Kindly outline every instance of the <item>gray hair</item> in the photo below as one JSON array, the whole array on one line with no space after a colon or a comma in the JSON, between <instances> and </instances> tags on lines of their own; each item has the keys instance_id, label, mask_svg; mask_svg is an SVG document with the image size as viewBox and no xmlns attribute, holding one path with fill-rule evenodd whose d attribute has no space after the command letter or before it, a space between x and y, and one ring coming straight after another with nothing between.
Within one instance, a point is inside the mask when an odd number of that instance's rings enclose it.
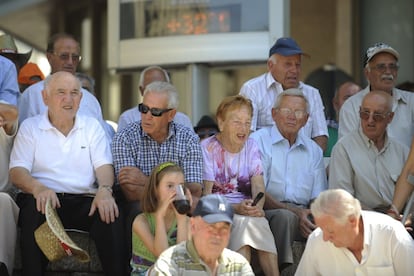
<instances>
[{"instance_id":1,"label":"gray hair","mask_svg":"<svg viewBox=\"0 0 414 276\"><path fill-rule=\"evenodd\" d=\"M168 74L166 70L159 66L150 66L143 69L143 70L140 75L139 84L139 86L143 87L145 74L149 71L155 70L159 71L163 73L165 78L165 82L166 82L170 83L170 79Z\"/></svg>"},{"instance_id":2,"label":"gray hair","mask_svg":"<svg viewBox=\"0 0 414 276\"><path fill-rule=\"evenodd\" d=\"M356 218L360 217L361 210L361 206L359 200L355 198L348 192L342 189L330 189L320 193L319 195L311 205L311 209L312 215L316 218L326 215L330 216L334 218L336 222L343 225L348 221L351 216Z\"/></svg>"},{"instance_id":3,"label":"gray hair","mask_svg":"<svg viewBox=\"0 0 414 276\"><path fill-rule=\"evenodd\" d=\"M89 89L93 90L88 92L92 92L90 93L94 94L95 80L94 78L84 73L78 72L75 73L75 74L77 78L81 81L83 80L87 80L91 85L91 88Z\"/></svg>"},{"instance_id":4,"label":"gray hair","mask_svg":"<svg viewBox=\"0 0 414 276\"><path fill-rule=\"evenodd\" d=\"M168 104L167 108L171 108L176 109L178 108L179 101L178 98L178 93L175 87L171 84L167 82L155 81L148 85L145 90L143 95L145 96L147 93L166 94L168 97Z\"/></svg>"},{"instance_id":5,"label":"gray hair","mask_svg":"<svg viewBox=\"0 0 414 276\"><path fill-rule=\"evenodd\" d=\"M282 99L286 96L293 96L302 98L305 102L306 108L306 112L309 113L309 103L307 99L301 90L297 88L291 88L284 91L278 95L274 104L273 108L276 109L280 107Z\"/></svg>"},{"instance_id":6,"label":"gray hair","mask_svg":"<svg viewBox=\"0 0 414 276\"><path fill-rule=\"evenodd\" d=\"M50 84L53 80L61 75L68 74L72 76L76 82L77 85L79 89L79 91L82 95L81 87L81 83L79 79L70 73L65 71L61 71L54 73L47 76L44 81L43 86L44 84L44 89L49 96L50 94Z\"/></svg>"}]
</instances>

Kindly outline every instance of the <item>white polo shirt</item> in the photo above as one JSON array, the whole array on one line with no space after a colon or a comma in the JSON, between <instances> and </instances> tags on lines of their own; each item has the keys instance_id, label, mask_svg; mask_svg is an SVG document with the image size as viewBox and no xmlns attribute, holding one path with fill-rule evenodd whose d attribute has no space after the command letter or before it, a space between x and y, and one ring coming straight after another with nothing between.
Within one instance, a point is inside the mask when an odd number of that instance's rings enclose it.
<instances>
[{"instance_id":1,"label":"white polo shirt","mask_svg":"<svg viewBox=\"0 0 414 276\"><path fill-rule=\"evenodd\" d=\"M112 157L108 140L106 138L103 128L95 118L79 115L76 116L75 124L73 128L66 137L53 126L51 124L48 118L47 111L43 114L28 118L23 122L16 136L10 159L10 168L19 167L26 168L31 174L35 178L47 187L59 193L93 193L97 191L93 185L96 179L95 174L95 170L99 167L106 164L112 164Z\"/></svg>"}]
</instances>

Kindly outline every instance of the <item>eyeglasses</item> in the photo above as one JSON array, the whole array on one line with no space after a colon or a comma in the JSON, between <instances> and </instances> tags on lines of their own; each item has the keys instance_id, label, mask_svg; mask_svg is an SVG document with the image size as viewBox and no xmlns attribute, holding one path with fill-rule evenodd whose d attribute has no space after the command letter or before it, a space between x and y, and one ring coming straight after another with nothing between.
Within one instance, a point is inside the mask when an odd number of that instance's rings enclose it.
<instances>
[{"instance_id":1,"label":"eyeglasses","mask_svg":"<svg viewBox=\"0 0 414 276\"><path fill-rule=\"evenodd\" d=\"M140 113L147 114L149 110L151 114L151 115L156 117L160 117L161 116L165 113L174 109L170 108L165 109L155 108L150 108L142 103L138 105L138 109Z\"/></svg>"},{"instance_id":2,"label":"eyeglasses","mask_svg":"<svg viewBox=\"0 0 414 276\"><path fill-rule=\"evenodd\" d=\"M277 108L277 109L281 114L285 116L290 116L288 115L294 114L297 119L301 119L304 118L307 113L306 111L302 110L296 110L294 111L288 108Z\"/></svg>"},{"instance_id":3,"label":"eyeglasses","mask_svg":"<svg viewBox=\"0 0 414 276\"><path fill-rule=\"evenodd\" d=\"M394 63L390 64L386 65L388 64L379 63L381 64L376 64L375 66L371 67L370 68L382 73L386 72L388 68L388 70L394 72L398 70L399 69L399 65Z\"/></svg>"},{"instance_id":4,"label":"eyeglasses","mask_svg":"<svg viewBox=\"0 0 414 276\"><path fill-rule=\"evenodd\" d=\"M80 55L73 54L71 55L67 53L63 53L59 54L53 52L52 54L60 58L60 60L64 61L68 61L69 59L70 58L71 58L73 62L80 62L82 58Z\"/></svg>"},{"instance_id":5,"label":"eyeglasses","mask_svg":"<svg viewBox=\"0 0 414 276\"><path fill-rule=\"evenodd\" d=\"M360 110L359 113L361 119L364 120L368 120L372 114L372 117L375 122L381 122L385 120L386 118L390 113L391 112L382 113L378 113L372 112L374 113L368 112L370 111L364 111Z\"/></svg>"}]
</instances>

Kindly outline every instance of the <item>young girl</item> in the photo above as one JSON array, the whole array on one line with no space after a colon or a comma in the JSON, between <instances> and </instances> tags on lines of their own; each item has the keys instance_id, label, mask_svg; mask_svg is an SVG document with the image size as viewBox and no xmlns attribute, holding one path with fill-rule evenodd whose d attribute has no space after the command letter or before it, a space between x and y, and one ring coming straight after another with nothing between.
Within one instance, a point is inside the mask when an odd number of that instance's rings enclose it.
<instances>
[{"instance_id":1,"label":"young girl","mask_svg":"<svg viewBox=\"0 0 414 276\"><path fill-rule=\"evenodd\" d=\"M184 184L184 174L182 169L174 163L170 162L166 162L161 164L154 168L150 176L149 183L145 188L143 198L141 201L141 208L143 213L139 214L135 219L132 226L132 258L130 264L132 268L131 276L142 275L146 275L147 271L153 264L157 258L164 250L173 245L187 239L188 221L187 215L178 213L173 204L176 192L176 186ZM186 196L191 200L191 195L187 189Z\"/></svg>"}]
</instances>

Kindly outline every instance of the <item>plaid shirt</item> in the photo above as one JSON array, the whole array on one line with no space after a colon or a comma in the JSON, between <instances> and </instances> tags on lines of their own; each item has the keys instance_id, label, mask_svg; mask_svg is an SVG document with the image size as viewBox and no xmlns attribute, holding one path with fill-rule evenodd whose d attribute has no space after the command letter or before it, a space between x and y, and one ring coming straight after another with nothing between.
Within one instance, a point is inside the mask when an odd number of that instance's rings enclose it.
<instances>
[{"instance_id":1,"label":"plaid shirt","mask_svg":"<svg viewBox=\"0 0 414 276\"><path fill-rule=\"evenodd\" d=\"M163 143L159 144L144 132L141 126L141 120L131 124L126 128L115 134L112 144L112 152L116 178L118 184L118 176L121 168L127 166L136 167L140 169L145 175L149 176L153 168L159 164L164 162L171 161L177 163L184 171L186 182L191 182L202 183L202 179L203 159L198 136L190 129L182 125L171 122L169 128L169 133L167 138Z\"/></svg>"}]
</instances>

